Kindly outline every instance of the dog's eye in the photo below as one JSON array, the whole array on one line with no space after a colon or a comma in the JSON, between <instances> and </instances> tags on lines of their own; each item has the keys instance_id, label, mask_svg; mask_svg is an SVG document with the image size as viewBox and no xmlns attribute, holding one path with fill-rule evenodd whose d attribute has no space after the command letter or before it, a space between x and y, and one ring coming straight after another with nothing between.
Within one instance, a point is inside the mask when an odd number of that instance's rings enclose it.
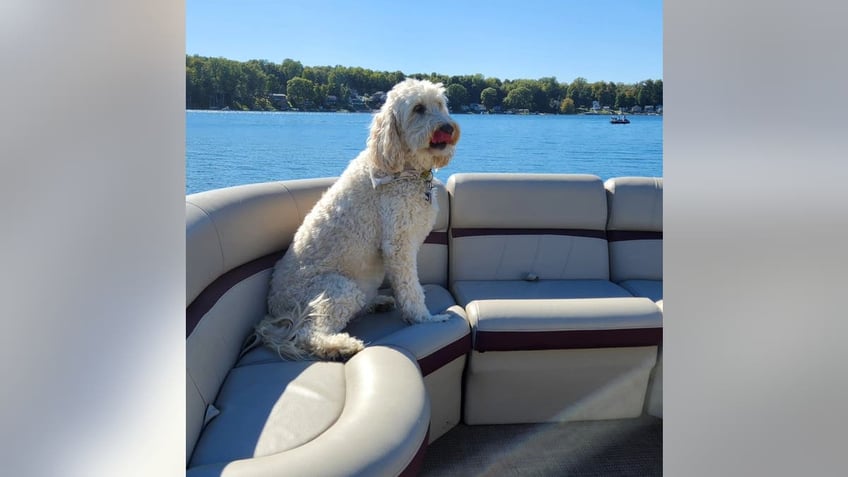
<instances>
[{"instance_id":1,"label":"dog's eye","mask_svg":"<svg viewBox=\"0 0 848 477\"><path fill-rule=\"evenodd\" d=\"M425 106L421 104L417 104L413 109L413 112L420 114L423 114L426 110Z\"/></svg>"}]
</instances>

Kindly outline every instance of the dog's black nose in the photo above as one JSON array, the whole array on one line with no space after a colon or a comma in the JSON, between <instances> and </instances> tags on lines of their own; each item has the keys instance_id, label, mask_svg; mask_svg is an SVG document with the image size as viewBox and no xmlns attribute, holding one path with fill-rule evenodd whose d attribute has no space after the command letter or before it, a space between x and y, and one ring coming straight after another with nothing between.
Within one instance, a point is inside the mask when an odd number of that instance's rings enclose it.
<instances>
[{"instance_id":1,"label":"dog's black nose","mask_svg":"<svg viewBox=\"0 0 848 477\"><path fill-rule=\"evenodd\" d=\"M439 129L439 130L448 134L452 134L454 130L454 128L449 124L443 124Z\"/></svg>"}]
</instances>

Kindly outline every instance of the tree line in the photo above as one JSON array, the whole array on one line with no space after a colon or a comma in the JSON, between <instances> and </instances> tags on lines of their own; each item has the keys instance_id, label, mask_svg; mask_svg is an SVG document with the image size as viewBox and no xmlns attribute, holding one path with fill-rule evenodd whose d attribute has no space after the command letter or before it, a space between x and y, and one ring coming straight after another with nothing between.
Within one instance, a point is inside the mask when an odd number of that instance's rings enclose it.
<instances>
[{"instance_id":1,"label":"tree line","mask_svg":"<svg viewBox=\"0 0 848 477\"><path fill-rule=\"evenodd\" d=\"M591 109L595 101L614 110L629 110L634 106L662 106L662 79L648 79L634 84L599 81L591 83L579 76L570 83L559 82L555 77L531 79L502 80L481 75L450 76L434 73L429 74L376 71L358 67L332 66L305 66L299 61L287 59L278 64L267 60L251 60L243 62L228 59L186 55L186 109L220 109L273 111L294 108L301 110L368 110L378 108L393 85L409 77L444 83L451 111L484 110L493 112L523 110L530 112L571 114Z\"/></svg>"}]
</instances>

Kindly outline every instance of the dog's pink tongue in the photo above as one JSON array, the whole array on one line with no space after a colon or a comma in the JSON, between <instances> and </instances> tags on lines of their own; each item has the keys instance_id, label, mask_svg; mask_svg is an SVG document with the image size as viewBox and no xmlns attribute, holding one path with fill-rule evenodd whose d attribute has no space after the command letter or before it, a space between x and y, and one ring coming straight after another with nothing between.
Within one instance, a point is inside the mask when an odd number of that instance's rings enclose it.
<instances>
[{"instance_id":1,"label":"dog's pink tongue","mask_svg":"<svg viewBox=\"0 0 848 477\"><path fill-rule=\"evenodd\" d=\"M433 143L443 143L450 142L451 138L451 134L445 132L438 129L434 134L432 140Z\"/></svg>"}]
</instances>

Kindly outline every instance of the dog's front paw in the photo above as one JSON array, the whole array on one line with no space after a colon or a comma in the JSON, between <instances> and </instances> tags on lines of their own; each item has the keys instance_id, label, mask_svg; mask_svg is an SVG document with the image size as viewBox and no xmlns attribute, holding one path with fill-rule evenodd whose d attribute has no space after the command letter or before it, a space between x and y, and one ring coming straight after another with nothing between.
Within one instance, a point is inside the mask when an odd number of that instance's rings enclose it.
<instances>
[{"instance_id":1,"label":"dog's front paw","mask_svg":"<svg viewBox=\"0 0 848 477\"><path fill-rule=\"evenodd\" d=\"M451 316L450 314L443 313L445 314L440 314L432 315L428 321L431 322L443 322L448 320L452 317Z\"/></svg>"},{"instance_id":2,"label":"dog's front paw","mask_svg":"<svg viewBox=\"0 0 848 477\"><path fill-rule=\"evenodd\" d=\"M432 315L428 314L414 317L405 317L405 321L411 324L425 323L440 322L447 321L452 316L448 314L440 314Z\"/></svg>"}]
</instances>

